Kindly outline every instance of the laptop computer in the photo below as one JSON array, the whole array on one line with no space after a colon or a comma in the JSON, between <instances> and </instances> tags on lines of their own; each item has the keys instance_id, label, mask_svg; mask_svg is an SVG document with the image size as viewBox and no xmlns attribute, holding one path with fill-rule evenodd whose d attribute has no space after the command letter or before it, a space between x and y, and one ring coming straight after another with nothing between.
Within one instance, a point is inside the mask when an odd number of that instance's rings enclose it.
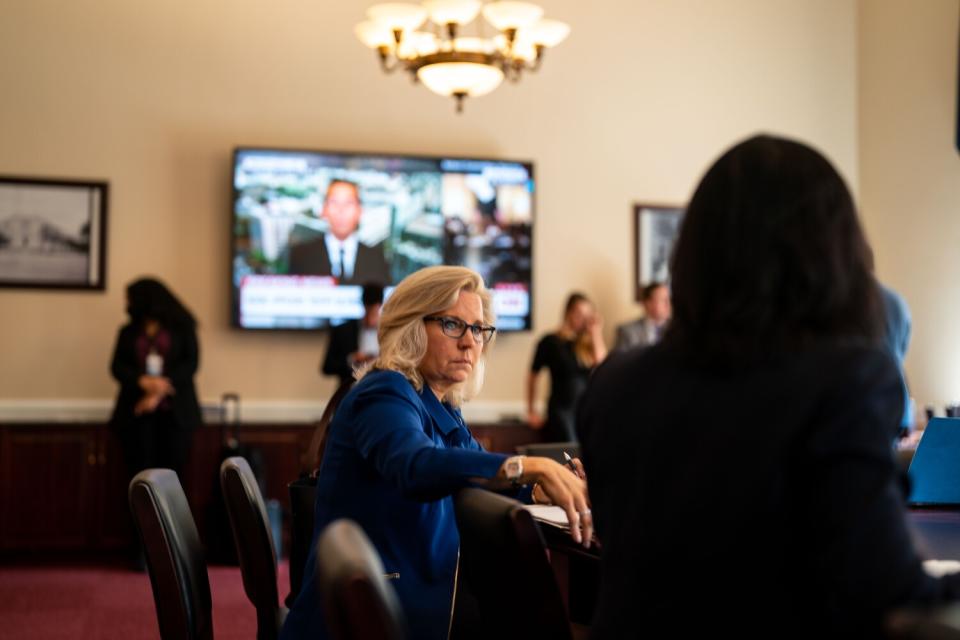
<instances>
[{"instance_id":1,"label":"laptop computer","mask_svg":"<svg viewBox=\"0 0 960 640\"><path fill-rule=\"evenodd\" d=\"M960 418L932 418L928 423L908 469L911 488L908 502L911 507L946 506L960 507Z\"/></svg>"},{"instance_id":2,"label":"laptop computer","mask_svg":"<svg viewBox=\"0 0 960 640\"><path fill-rule=\"evenodd\" d=\"M932 418L928 423L908 469L911 489L908 499L910 524L918 550L925 557L943 559L960 559L960 418Z\"/></svg>"}]
</instances>

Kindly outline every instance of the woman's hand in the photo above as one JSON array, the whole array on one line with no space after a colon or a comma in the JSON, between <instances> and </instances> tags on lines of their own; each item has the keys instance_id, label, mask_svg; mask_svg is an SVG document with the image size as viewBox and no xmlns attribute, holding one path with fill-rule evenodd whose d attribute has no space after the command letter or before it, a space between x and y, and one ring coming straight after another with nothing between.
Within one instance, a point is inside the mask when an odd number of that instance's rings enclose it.
<instances>
[{"instance_id":1,"label":"woman's hand","mask_svg":"<svg viewBox=\"0 0 960 640\"><path fill-rule=\"evenodd\" d=\"M169 395L173 395L174 389L169 379L161 376L141 375L137 382L146 395L154 395L162 397Z\"/></svg>"},{"instance_id":2,"label":"woman's hand","mask_svg":"<svg viewBox=\"0 0 960 640\"><path fill-rule=\"evenodd\" d=\"M587 322L587 328L593 337L602 336L603 324L602 316L598 313L594 313Z\"/></svg>"},{"instance_id":3,"label":"woman's hand","mask_svg":"<svg viewBox=\"0 0 960 640\"><path fill-rule=\"evenodd\" d=\"M608 351L603 338L603 325L602 318L599 313L595 313L588 322L587 330L589 334L592 345L593 367L597 366L607 357Z\"/></svg>"},{"instance_id":4,"label":"woman's hand","mask_svg":"<svg viewBox=\"0 0 960 640\"><path fill-rule=\"evenodd\" d=\"M574 467L573 471L577 476L585 481L587 480L587 478L584 467L580 458L572 458L569 464Z\"/></svg>"},{"instance_id":5,"label":"woman's hand","mask_svg":"<svg viewBox=\"0 0 960 640\"><path fill-rule=\"evenodd\" d=\"M139 399L134 408L134 415L138 416L147 413L151 413L155 411L164 396L148 394Z\"/></svg>"},{"instance_id":6,"label":"woman's hand","mask_svg":"<svg viewBox=\"0 0 960 640\"><path fill-rule=\"evenodd\" d=\"M164 398L174 394L175 390L168 378L160 376L141 375L137 382L145 394L139 399L134 408L134 415L138 416L141 415L154 412Z\"/></svg>"},{"instance_id":7,"label":"woman's hand","mask_svg":"<svg viewBox=\"0 0 960 640\"><path fill-rule=\"evenodd\" d=\"M567 515L573 539L589 548L593 533L593 521L585 480L575 474L571 469L548 458L538 457L525 457L523 461L524 471L521 481L525 483L537 482L538 501L545 495L549 502L564 509ZM578 459L574 463L582 473L583 466Z\"/></svg>"}]
</instances>

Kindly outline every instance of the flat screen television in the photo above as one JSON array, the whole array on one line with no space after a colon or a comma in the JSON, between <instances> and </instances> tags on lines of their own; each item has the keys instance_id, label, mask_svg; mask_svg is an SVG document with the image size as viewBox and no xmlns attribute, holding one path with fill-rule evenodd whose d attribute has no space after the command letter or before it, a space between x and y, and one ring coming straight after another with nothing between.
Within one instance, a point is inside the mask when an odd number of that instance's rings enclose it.
<instances>
[{"instance_id":1,"label":"flat screen television","mask_svg":"<svg viewBox=\"0 0 960 640\"><path fill-rule=\"evenodd\" d=\"M465 265L479 272L492 292L499 331L528 331L532 325L532 236L535 213L535 181L531 162L490 159L249 148L239 148L234 151L231 239L232 325L251 330L313 330L362 316L361 287L369 282L384 285L387 297L399 280L421 268L440 264Z\"/></svg>"}]
</instances>

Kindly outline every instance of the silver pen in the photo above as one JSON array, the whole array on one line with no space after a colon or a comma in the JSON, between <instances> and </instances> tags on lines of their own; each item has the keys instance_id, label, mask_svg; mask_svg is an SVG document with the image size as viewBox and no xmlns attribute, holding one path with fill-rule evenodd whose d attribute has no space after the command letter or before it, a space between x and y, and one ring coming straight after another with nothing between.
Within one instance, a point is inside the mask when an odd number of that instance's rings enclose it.
<instances>
[{"instance_id":1,"label":"silver pen","mask_svg":"<svg viewBox=\"0 0 960 640\"><path fill-rule=\"evenodd\" d=\"M573 458L565 451L563 451L563 455L566 461L565 465L566 464L578 478L582 476L581 475L577 468L573 463Z\"/></svg>"}]
</instances>

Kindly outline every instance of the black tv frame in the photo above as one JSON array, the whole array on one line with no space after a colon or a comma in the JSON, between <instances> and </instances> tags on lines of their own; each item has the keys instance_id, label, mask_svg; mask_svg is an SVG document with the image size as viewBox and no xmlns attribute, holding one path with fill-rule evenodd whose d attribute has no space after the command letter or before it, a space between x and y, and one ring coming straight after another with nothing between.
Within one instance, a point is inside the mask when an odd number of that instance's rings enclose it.
<instances>
[{"instance_id":1,"label":"black tv frame","mask_svg":"<svg viewBox=\"0 0 960 640\"><path fill-rule=\"evenodd\" d=\"M233 265L236 248L236 237L233 227L235 220L235 207L238 195L236 187L236 175L237 157L239 153L253 151L331 155L377 158L406 158L428 160L456 160L519 164L526 167L534 187L531 196L530 254L531 264L531 279L529 293L529 318L528 327L521 329L498 329L497 334L524 333L532 332L535 325L535 287L534 282L537 271L535 264L535 238L537 222L537 194L539 190L533 161L508 158L455 155L381 152L338 150L294 147L250 146L238 145L233 148L229 173L230 177L231 193L228 224L229 234L229 243L227 261L228 280L230 292L228 298L229 307L228 312L230 328L244 333L259 334L277 333L305 335L326 332L330 327L329 323L322 327L310 328L277 327L259 328L242 327L239 323L239 307L238 290L233 281Z\"/></svg>"}]
</instances>

